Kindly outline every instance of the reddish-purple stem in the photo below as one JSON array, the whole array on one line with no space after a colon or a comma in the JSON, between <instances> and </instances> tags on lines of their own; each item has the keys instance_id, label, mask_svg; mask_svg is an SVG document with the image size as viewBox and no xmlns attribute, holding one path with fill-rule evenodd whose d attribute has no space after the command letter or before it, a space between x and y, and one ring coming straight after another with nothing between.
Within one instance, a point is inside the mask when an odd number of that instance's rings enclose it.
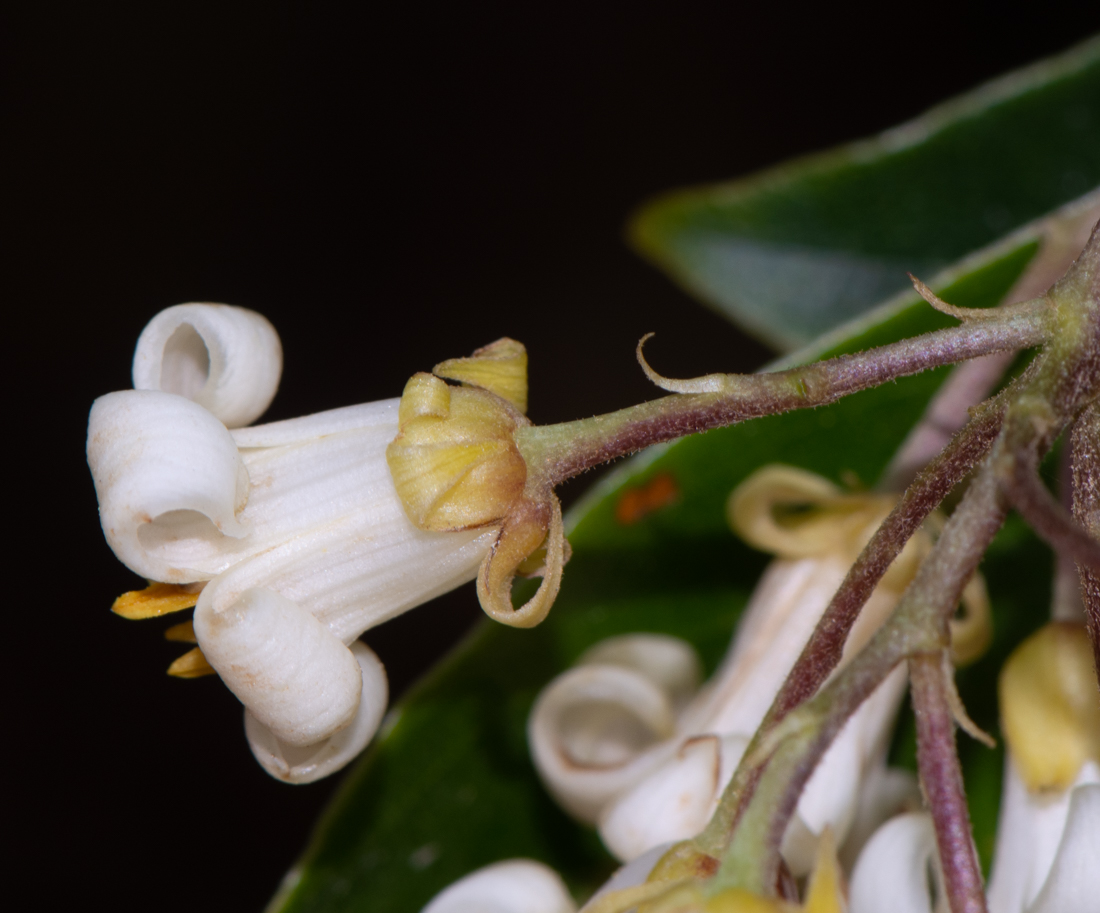
<instances>
[{"instance_id":1,"label":"reddish-purple stem","mask_svg":"<svg viewBox=\"0 0 1100 913\"><path fill-rule=\"evenodd\" d=\"M1095 538L1100 538L1100 403L1094 402L1077 418L1071 437L1073 476L1073 515L1084 530ZM1078 565L1081 584L1081 594L1085 609L1086 624L1092 645L1096 669L1100 674L1100 573L1094 568Z\"/></svg>"},{"instance_id":2,"label":"reddish-purple stem","mask_svg":"<svg viewBox=\"0 0 1100 913\"><path fill-rule=\"evenodd\" d=\"M952 913L987 913L981 873L972 838L965 791L955 746L954 722L947 693L942 655L925 653L911 657L909 661L911 695L916 718L918 742L918 765L924 790L931 808L947 895Z\"/></svg>"}]
</instances>

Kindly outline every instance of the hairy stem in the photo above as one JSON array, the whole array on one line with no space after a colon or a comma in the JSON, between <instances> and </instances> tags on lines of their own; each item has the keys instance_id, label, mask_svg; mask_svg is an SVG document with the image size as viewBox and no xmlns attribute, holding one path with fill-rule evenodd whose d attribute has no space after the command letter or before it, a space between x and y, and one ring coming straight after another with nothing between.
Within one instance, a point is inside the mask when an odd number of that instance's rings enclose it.
<instances>
[{"instance_id":1,"label":"hairy stem","mask_svg":"<svg viewBox=\"0 0 1100 913\"><path fill-rule=\"evenodd\" d=\"M527 463L528 469L553 486L597 465L655 444L755 417L828 404L850 394L893 379L994 352L1013 351L1042 343L1047 336L1048 314L1037 305L968 325L942 330L867 351L778 372L755 375L716 375L711 379L714 392L677 394L601 416L557 425L523 427L516 432L516 442Z\"/></svg>"},{"instance_id":2,"label":"hairy stem","mask_svg":"<svg viewBox=\"0 0 1100 913\"><path fill-rule=\"evenodd\" d=\"M1095 539L1100 540L1100 402L1095 401L1078 417L1072 432L1070 446L1072 450L1073 480L1073 515L1084 530ZM1100 674L1100 573L1095 568L1079 565L1082 599L1084 603L1087 629L1091 640L1096 669Z\"/></svg>"},{"instance_id":3,"label":"hairy stem","mask_svg":"<svg viewBox=\"0 0 1100 913\"><path fill-rule=\"evenodd\" d=\"M1040 479L1036 459L1021 458L1016 460L1015 471L1005 482L1004 487L1013 505L1035 530L1057 552L1076 562L1078 566L1092 573L1100 572L1100 541L1091 537L1054 498Z\"/></svg>"},{"instance_id":4,"label":"hairy stem","mask_svg":"<svg viewBox=\"0 0 1100 913\"><path fill-rule=\"evenodd\" d=\"M955 726L945 682L942 652L918 654L909 659L910 687L917 727L918 745L918 765L925 794L931 807L946 891L952 913L987 913L981 873L972 838L967 802L955 744Z\"/></svg>"}]
</instances>

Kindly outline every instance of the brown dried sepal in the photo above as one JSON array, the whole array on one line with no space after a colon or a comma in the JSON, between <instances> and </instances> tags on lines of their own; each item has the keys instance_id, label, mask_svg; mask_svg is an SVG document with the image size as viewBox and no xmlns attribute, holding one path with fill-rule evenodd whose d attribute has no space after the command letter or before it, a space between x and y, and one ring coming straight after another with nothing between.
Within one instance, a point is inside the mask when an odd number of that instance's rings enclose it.
<instances>
[{"instance_id":1,"label":"brown dried sepal","mask_svg":"<svg viewBox=\"0 0 1100 913\"><path fill-rule=\"evenodd\" d=\"M546 617L558 593L566 557L564 531L560 501L551 493L547 500L538 502L527 499L521 500L507 516L497 539L480 569L477 582L478 598L485 612L494 619L510 626L526 628L535 626ZM545 559L542 570L542 582L533 597L518 609L513 607L511 596L512 583L520 568L545 542Z\"/></svg>"}]
</instances>

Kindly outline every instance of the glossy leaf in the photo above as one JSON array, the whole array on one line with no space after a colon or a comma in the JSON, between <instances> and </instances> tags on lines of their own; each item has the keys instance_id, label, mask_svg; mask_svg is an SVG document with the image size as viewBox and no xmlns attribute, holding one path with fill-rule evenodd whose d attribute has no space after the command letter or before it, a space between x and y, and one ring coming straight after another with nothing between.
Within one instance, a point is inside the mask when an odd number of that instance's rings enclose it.
<instances>
[{"instance_id":1,"label":"glossy leaf","mask_svg":"<svg viewBox=\"0 0 1100 913\"><path fill-rule=\"evenodd\" d=\"M1068 53L1005 76L876 137L785 164L733 182L671 193L644 207L631 226L635 246L690 291L758 337L785 351L805 344L907 286L906 271L928 275L1100 184L1100 39L1093 39Z\"/></svg>"}]
</instances>

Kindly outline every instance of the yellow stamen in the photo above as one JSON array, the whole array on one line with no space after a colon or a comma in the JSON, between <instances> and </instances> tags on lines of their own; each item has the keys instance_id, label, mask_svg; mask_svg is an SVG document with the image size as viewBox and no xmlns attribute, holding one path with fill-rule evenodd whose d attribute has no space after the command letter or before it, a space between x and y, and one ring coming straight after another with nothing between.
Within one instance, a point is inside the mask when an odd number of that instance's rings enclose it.
<instances>
[{"instance_id":1,"label":"yellow stamen","mask_svg":"<svg viewBox=\"0 0 1100 913\"><path fill-rule=\"evenodd\" d=\"M984 580L980 574L975 574L963 591L961 603L962 615L950 621L951 657L957 667L972 663L983 655L991 642L993 633L990 603Z\"/></svg>"},{"instance_id":2,"label":"yellow stamen","mask_svg":"<svg viewBox=\"0 0 1100 913\"><path fill-rule=\"evenodd\" d=\"M115 600L111 611L125 618L133 620L151 618L191 608L197 603L200 594L195 584L181 585L154 583L145 589L124 593Z\"/></svg>"},{"instance_id":3,"label":"yellow stamen","mask_svg":"<svg viewBox=\"0 0 1100 913\"><path fill-rule=\"evenodd\" d=\"M166 673L172 676L189 679L215 674L215 670L211 667L200 649L197 647L178 657L169 667Z\"/></svg>"},{"instance_id":4,"label":"yellow stamen","mask_svg":"<svg viewBox=\"0 0 1100 913\"><path fill-rule=\"evenodd\" d=\"M1068 622L1054 622L1042 628L1022 643L1008 659L1000 674L999 687L1003 731L1017 768L1026 786L1033 792L1049 790L1063 791L1072 785L1085 761L1090 759L1100 761L1100 706L1098 702L1091 646L1084 625Z\"/></svg>"},{"instance_id":5,"label":"yellow stamen","mask_svg":"<svg viewBox=\"0 0 1100 913\"><path fill-rule=\"evenodd\" d=\"M811 875L803 909L805 913L843 913L846 909L842 884L843 879L838 862L834 837L830 829L826 828L820 839L815 867Z\"/></svg>"},{"instance_id":6,"label":"yellow stamen","mask_svg":"<svg viewBox=\"0 0 1100 913\"><path fill-rule=\"evenodd\" d=\"M188 621L173 626L167 629L164 633L165 639L175 642L197 643L197 639L194 630L193 621Z\"/></svg>"}]
</instances>

